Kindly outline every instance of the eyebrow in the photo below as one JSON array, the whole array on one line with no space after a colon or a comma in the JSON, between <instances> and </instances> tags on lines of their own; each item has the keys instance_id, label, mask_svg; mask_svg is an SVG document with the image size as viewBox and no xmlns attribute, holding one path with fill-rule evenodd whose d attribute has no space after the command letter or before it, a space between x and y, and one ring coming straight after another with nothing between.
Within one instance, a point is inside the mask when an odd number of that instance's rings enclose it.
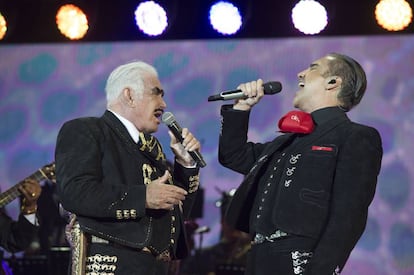
<instances>
[{"instance_id":1,"label":"eyebrow","mask_svg":"<svg viewBox=\"0 0 414 275\"><path fill-rule=\"evenodd\" d=\"M164 94L164 90L159 88L160 87L155 87L150 90L156 95L161 95L163 98Z\"/></svg>"}]
</instances>

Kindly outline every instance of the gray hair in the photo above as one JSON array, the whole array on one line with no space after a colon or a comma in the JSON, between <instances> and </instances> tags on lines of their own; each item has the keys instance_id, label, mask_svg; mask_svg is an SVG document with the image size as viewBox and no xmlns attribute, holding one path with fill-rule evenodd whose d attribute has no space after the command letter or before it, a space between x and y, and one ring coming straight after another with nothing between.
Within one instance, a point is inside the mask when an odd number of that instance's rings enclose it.
<instances>
[{"instance_id":1,"label":"gray hair","mask_svg":"<svg viewBox=\"0 0 414 275\"><path fill-rule=\"evenodd\" d=\"M108 104L116 100L125 88L130 88L137 96L143 93L146 87L145 86L144 78L149 75L153 75L158 77L156 69L152 66L144 62L140 61L133 61L119 66L111 72L107 80L105 88L107 102Z\"/></svg>"},{"instance_id":2,"label":"gray hair","mask_svg":"<svg viewBox=\"0 0 414 275\"><path fill-rule=\"evenodd\" d=\"M340 92L338 94L338 99L340 102L340 107L346 111L350 110L354 107L359 104L362 98L365 93L367 85L367 81L365 72L361 65L357 61L350 57L342 54L334 53L327 54L335 59L329 61L329 70L328 74L334 76L338 76L342 78L342 83Z\"/></svg>"}]
</instances>

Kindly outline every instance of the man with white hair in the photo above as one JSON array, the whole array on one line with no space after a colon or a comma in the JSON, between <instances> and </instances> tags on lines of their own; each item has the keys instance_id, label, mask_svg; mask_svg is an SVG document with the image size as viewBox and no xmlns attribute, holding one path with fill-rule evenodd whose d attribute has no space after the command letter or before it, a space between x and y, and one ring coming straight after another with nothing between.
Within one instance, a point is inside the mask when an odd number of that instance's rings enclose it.
<instances>
[{"instance_id":1,"label":"man with white hair","mask_svg":"<svg viewBox=\"0 0 414 275\"><path fill-rule=\"evenodd\" d=\"M175 162L170 172L161 146L152 134L157 131L167 105L163 98L164 92L156 71L151 65L138 61L119 66L110 74L106 85L107 109L101 117L78 118L65 123L59 132L55 152L57 189L64 209L75 215L80 229L86 237L86 259L79 258L74 260L84 262L79 273L128 275L133 274L167 274L169 260L185 257L187 253L183 220L189 214L195 198L199 183L199 168L188 152L200 150L200 143L186 128L182 129L182 142L178 141L170 131L170 146L175 156Z\"/></svg>"}]
</instances>

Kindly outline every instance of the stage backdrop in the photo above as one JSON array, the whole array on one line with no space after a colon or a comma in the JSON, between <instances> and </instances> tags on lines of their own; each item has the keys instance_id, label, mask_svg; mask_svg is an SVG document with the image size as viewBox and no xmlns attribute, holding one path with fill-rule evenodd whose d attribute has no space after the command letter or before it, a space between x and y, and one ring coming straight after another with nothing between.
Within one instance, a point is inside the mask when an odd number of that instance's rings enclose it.
<instances>
[{"instance_id":1,"label":"stage backdrop","mask_svg":"<svg viewBox=\"0 0 414 275\"><path fill-rule=\"evenodd\" d=\"M278 118L292 108L292 100L297 88L297 73L309 66L310 62L330 52L341 52L355 57L366 69L369 82L367 93L359 106L350 112L351 119L373 126L379 130L383 138L384 156L376 194L370 209L366 231L352 254L344 273L356 275L414 274L414 144L414 37L392 35L364 37L331 37L247 40L172 41L105 43L82 43L15 45L0 45L0 186L3 191L53 160L56 136L63 122L79 116L99 116L105 111L105 100L104 87L107 76L115 67L125 62L138 59L151 63L157 68L166 93L167 110L173 113L181 126L189 128L202 141L202 153L208 165L201 172L201 183L205 190L204 212L202 218L197 220L198 224L209 226L212 230L204 235L203 247L218 241L219 223L219 212L214 202L221 197L219 190L227 191L241 183L242 176L221 167L217 160L217 148L220 125L219 109L222 102L208 102L207 97L223 90L235 89L239 83L261 78L266 81L277 80L283 84L282 93L266 97L252 113L249 136L252 141L266 141L275 137ZM159 137L170 157L166 125L160 125ZM16 200L6 207L14 217L18 212Z\"/></svg>"}]
</instances>

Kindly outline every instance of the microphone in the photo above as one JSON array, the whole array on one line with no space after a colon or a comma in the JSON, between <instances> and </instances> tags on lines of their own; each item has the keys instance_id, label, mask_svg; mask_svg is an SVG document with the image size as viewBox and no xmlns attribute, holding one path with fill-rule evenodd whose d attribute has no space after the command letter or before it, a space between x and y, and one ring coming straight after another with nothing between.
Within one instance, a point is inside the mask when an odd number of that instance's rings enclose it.
<instances>
[{"instance_id":1,"label":"microphone","mask_svg":"<svg viewBox=\"0 0 414 275\"><path fill-rule=\"evenodd\" d=\"M173 114L169 112L165 112L162 116L162 120L168 127L177 139L181 142L183 141L182 133L182 129L175 119L174 115ZM194 151L190 151L188 152L193 159L197 164L200 167L205 167L206 165L205 161L204 161L202 156L199 152L198 150Z\"/></svg>"},{"instance_id":2,"label":"microphone","mask_svg":"<svg viewBox=\"0 0 414 275\"><path fill-rule=\"evenodd\" d=\"M224 91L219 94L215 95L209 96L208 101L226 100L239 99L245 99L247 98L241 90L230 90L228 91ZM282 85L280 82L276 81L270 81L272 82L267 82L263 84L264 92L264 94L269 94L267 95L279 93L282 89Z\"/></svg>"},{"instance_id":3,"label":"microphone","mask_svg":"<svg viewBox=\"0 0 414 275\"><path fill-rule=\"evenodd\" d=\"M211 229L207 226L203 226L198 228L194 231L194 234L199 234L208 233L210 230Z\"/></svg>"}]
</instances>

